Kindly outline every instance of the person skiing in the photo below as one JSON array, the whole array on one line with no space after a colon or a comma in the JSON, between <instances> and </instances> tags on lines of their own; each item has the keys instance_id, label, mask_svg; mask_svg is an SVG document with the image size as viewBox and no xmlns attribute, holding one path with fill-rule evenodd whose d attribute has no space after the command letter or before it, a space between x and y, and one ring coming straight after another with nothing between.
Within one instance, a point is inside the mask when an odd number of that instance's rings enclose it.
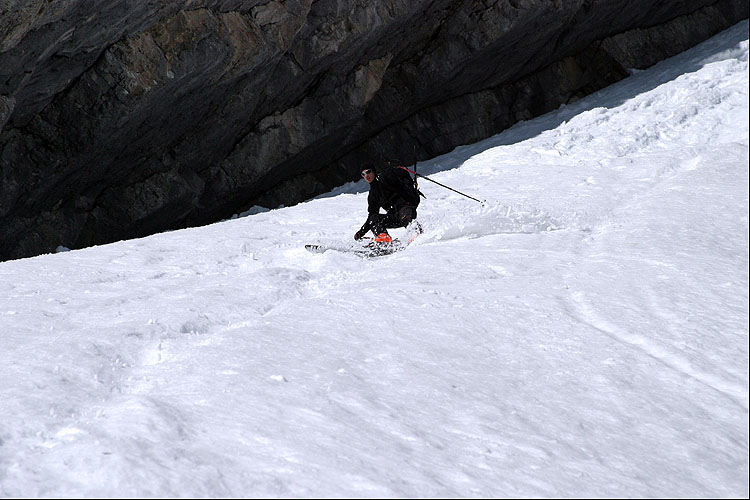
<instances>
[{"instance_id":1,"label":"person skiing","mask_svg":"<svg viewBox=\"0 0 750 500\"><path fill-rule=\"evenodd\" d=\"M417 218L417 207L420 201L420 194L407 170L402 167L385 169L381 173L377 173L374 165L366 165L361 171L361 175L369 185L368 204L368 218L361 228L354 236L355 241L361 239L368 231L372 231L375 236L374 241L388 243L393 241L387 230L389 228L406 227ZM421 228L417 222L417 232L421 232ZM381 208L385 210L385 214L380 213Z\"/></svg>"}]
</instances>

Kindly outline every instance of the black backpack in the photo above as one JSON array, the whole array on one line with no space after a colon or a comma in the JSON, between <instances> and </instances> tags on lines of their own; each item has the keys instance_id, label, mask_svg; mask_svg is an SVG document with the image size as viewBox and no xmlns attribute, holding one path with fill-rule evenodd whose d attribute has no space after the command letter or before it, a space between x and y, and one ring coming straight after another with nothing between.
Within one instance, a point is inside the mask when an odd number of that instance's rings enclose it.
<instances>
[{"instance_id":1,"label":"black backpack","mask_svg":"<svg viewBox=\"0 0 750 500\"><path fill-rule=\"evenodd\" d=\"M415 207L419 205L421 192L417 189L416 175L413 179L406 167L395 167L393 170L397 178L402 189L404 199L411 205Z\"/></svg>"}]
</instances>

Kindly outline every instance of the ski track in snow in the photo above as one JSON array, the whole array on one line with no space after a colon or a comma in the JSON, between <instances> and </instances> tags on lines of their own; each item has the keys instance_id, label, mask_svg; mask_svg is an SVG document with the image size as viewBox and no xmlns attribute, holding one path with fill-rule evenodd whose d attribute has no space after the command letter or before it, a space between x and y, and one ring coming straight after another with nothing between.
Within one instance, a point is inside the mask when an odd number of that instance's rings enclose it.
<instances>
[{"instance_id":1,"label":"ski track in snow","mask_svg":"<svg viewBox=\"0 0 750 500\"><path fill-rule=\"evenodd\" d=\"M658 342L651 331L650 335L640 334L618 325L617 319L608 319L603 312L597 310L585 292L573 291L570 296L573 313L582 322L623 343L640 350L669 367L688 376L725 395L744 410L748 411L748 398L747 387L741 383L736 383L712 373L696 368L689 360L674 349L670 349L666 344ZM618 206L614 207L606 226L619 224L617 218L626 217L630 206L638 206L664 184L673 183L674 179L687 173L699 169L704 160L700 154L694 156L687 150L687 159L658 170L651 176L642 178L647 188L632 194L629 198L618 200ZM680 324L681 319L673 313L671 307L663 304L665 299L658 293L651 289L646 289L646 302L643 306L643 313L652 318L648 323L662 325L666 328L675 329L673 325ZM636 260L658 267L663 266L678 270L668 259L653 261L641 257ZM596 246L585 250L589 255L599 255L607 252ZM583 241L576 252L583 253ZM601 231L603 225L592 230ZM565 280L573 280L569 274ZM621 256L612 256L612 258L624 258Z\"/></svg>"},{"instance_id":2,"label":"ski track in snow","mask_svg":"<svg viewBox=\"0 0 750 500\"><path fill-rule=\"evenodd\" d=\"M583 292L574 292L571 296L572 301L576 308L580 321L589 325L616 340L640 350L672 369L676 370L724 394L736 404L746 411L748 410L748 396L746 388L740 384L735 384L713 374L704 372L693 367L689 361L673 351L643 335L632 333L608 320L601 317L593 308ZM660 308L657 314L669 319L669 315Z\"/></svg>"}]
</instances>

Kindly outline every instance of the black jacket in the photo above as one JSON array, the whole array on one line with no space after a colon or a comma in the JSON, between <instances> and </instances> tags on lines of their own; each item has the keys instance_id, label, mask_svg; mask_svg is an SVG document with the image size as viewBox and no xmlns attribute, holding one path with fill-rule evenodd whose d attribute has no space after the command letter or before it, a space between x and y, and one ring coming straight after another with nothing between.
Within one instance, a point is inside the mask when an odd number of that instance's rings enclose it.
<instances>
[{"instance_id":1,"label":"black jacket","mask_svg":"<svg viewBox=\"0 0 750 500\"><path fill-rule=\"evenodd\" d=\"M407 171L401 168L389 168L377 174L376 178L370 185L368 197L368 215L374 215L379 213L380 208L385 209L387 213L397 211L403 207L408 206L416 208L419 204L420 200L418 192L415 188L412 178Z\"/></svg>"}]
</instances>

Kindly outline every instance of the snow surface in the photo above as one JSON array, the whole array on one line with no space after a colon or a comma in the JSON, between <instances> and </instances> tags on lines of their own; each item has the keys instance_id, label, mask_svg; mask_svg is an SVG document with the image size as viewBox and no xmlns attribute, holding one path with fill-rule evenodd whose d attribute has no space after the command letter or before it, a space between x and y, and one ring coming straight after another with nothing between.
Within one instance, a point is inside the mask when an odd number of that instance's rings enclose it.
<instances>
[{"instance_id":1,"label":"snow surface","mask_svg":"<svg viewBox=\"0 0 750 500\"><path fill-rule=\"evenodd\" d=\"M364 180L297 206L263 212L204 227L0 264L0 497L748 497L748 25L747 20L695 48L584 99L484 141L417 165L420 173L487 202L482 205L424 180L419 184L427 197L418 211L426 232L401 253L370 260L339 252L308 253L304 243L349 242L367 215Z\"/></svg>"}]
</instances>

